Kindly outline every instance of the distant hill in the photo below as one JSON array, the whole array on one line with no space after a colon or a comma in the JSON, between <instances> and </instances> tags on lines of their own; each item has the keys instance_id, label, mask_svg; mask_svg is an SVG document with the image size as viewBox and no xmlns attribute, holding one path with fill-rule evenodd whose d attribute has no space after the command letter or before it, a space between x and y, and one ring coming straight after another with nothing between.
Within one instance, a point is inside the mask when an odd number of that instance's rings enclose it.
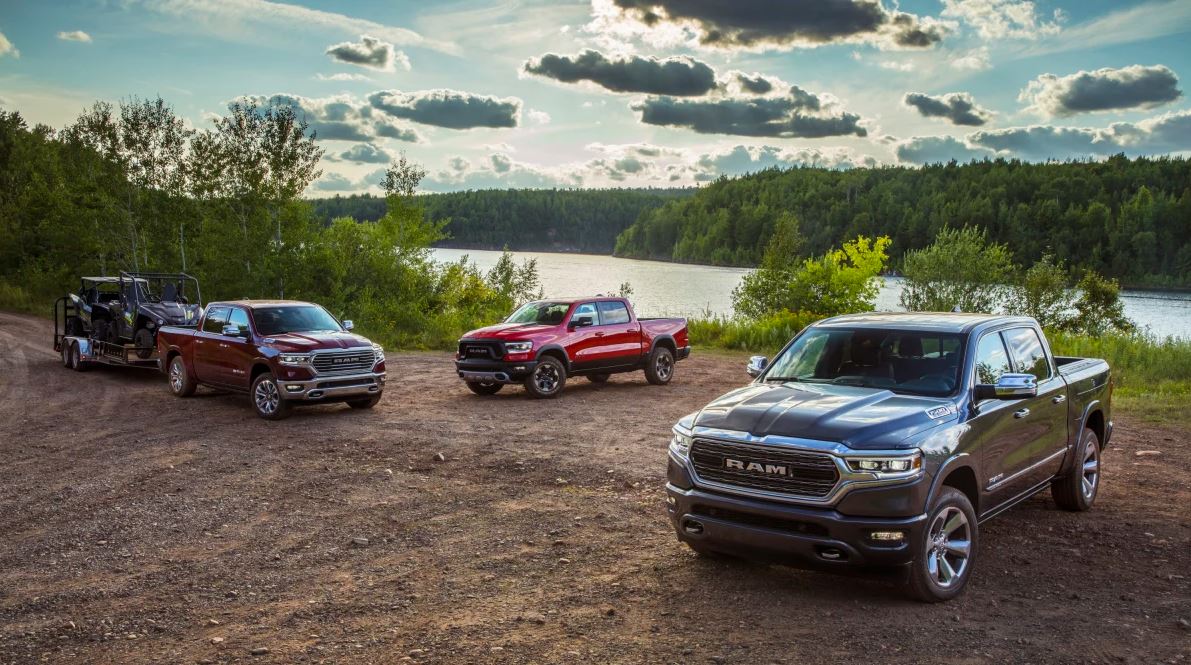
<instances>
[{"instance_id":1,"label":"distant hill","mask_svg":"<svg viewBox=\"0 0 1191 665\"><path fill-rule=\"evenodd\" d=\"M450 237L439 246L479 249L499 249L584 252L611 254L620 233L636 221L644 212L693 195L694 189L599 189L585 190L511 189L507 190L477 190L451 193L422 195L417 198L430 219L449 219L446 229ZM316 216L327 223L336 218L349 216L361 221L374 221L384 215L384 198L367 194L311 200Z\"/></svg>"},{"instance_id":2,"label":"distant hill","mask_svg":"<svg viewBox=\"0 0 1191 665\"><path fill-rule=\"evenodd\" d=\"M732 179L722 178L691 195L648 210L618 237L615 252L618 256L722 265L756 265L771 234L778 215L788 211L799 217L807 253L818 254L858 235L892 237L890 253L896 266L906 250L927 246L941 227L977 226L986 229L993 240L1007 244L1017 263L1028 266L1048 251L1075 271L1090 268L1133 285L1191 286L1191 161L1182 158L1134 159L1116 156L1104 161L1035 164L1001 160L911 168L893 167L841 171L815 168L773 169Z\"/></svg>"}]
</instances>

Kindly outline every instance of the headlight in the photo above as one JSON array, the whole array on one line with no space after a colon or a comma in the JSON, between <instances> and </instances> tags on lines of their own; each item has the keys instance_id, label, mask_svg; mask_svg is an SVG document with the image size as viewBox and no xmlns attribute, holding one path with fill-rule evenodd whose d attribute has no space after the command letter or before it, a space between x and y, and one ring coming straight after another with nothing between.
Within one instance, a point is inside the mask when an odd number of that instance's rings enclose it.
<instances>
[{"instance_id":1,"label":"headlight","mask_svg":"<svg viewBox=\"0 0 1191 665\"><path fill-rule=\"evenodd\" d=\"M374 353L375 361L373 362L382 362L385 358L384 351L381 345L373 343L372 348Z\"/></svg>"},{"instance_id":2,"label":"headlight","mask_svg":"<svg viewBox=\"0 0 1191 665\"><path fill-rule=\"evenodd\" d=\"M848 457L846 461L850 470L859 473L871 473L880 478L886 478L909 477L917 474L922 468L922 456L920 451L915 451L911 454L891 456L862 456Z\"/></svg>"},{"instance_id":3,"label":"headlight","mask_svg":"<svg viewBox=\"0 0 1191 665\"><path fill-rule=\"evenodd\" d=\"M688 457L693 441L692 433L684 428L676 425L672 430L673 435L668 449L679 458L684 459Z\"/></svg>"},{"instance_id":4,"label":"headlight","mask_svg":"<svg viewBox=\"0 0 1191 665\"><path fill-rule=\"evenodd\" d=\"M284 354L279 357L279 363L286 365L300 365L309 364L310 360L310 355L298 355Z\"/></svg>"},{"instance_id":5,"label":"headlight","mask_svg":"<svg viewBox=\"0 0 1191 665\"><path fill-rule=\"evenodd\" d=\"M533 341L527 341L525 342L509 342L505 343L505 349L507 353L527 353L531 351L533 347Z\"/></svg>"}]
</instances>

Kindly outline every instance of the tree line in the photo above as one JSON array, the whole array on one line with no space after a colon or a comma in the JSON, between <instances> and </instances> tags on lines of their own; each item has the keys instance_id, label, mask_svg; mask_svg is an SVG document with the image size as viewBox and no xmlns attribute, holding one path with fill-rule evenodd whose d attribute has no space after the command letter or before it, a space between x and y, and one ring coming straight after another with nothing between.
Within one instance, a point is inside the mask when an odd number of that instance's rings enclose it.
<instances>
[{"instance_id":1,"label":"tree line","mask_svg":"<svg viewBox=\"0 0 1191 665\"><path fill-rule=\"evenodd\" d=\"M445 220L444 237L437 245L464 248L578 252L612 254L618 236L645 212L671 201L693 195L694 189L510 189L506 190L474 190L417 196L416 201L429 219ZM385 212L385 199L365 194L314 199L310 201L317 217L328 223L335 218L349 216L361 221L379 219Z\"/></svg>"},{"instance_id":2,"label":"tree line","mask_svg":"<svg viewBox=\"0 0 1191 665\"><path fill-rule=\"evenodd\" d=\"M858 236L891 238L890 257L928 246L943 228L981 228L992 242L1007 245L1014 263L1028 267L1047 255L1075 276L1090 270L1128 284L1162 286L1191 286L1191 162L1184 158L1130 159L1120 155L1101 161L1034 164L1003 159L910 168L894 167L841 171L816 168L770 169L738 178L721 178L690 196L647 211L617 239L615 252L618 256L725 265L758 266L783 214L793 214L801 221L801 257L820 255Z\"/></svg>"}]
</instances>

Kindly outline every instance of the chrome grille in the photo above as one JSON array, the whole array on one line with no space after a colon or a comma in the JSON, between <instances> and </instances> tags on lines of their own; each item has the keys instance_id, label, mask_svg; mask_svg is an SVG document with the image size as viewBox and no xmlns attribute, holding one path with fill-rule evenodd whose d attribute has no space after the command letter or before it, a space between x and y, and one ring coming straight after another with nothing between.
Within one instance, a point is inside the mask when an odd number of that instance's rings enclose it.
<instances>
[{"instance_id":1,"label":"chrome grille","mask_svg":"<svg viewBox=\"0 0 1191 665\"><path fill-rule=\"evenodd\" d=\"M346 374L370 371L375 362L374 351L370 348L350 349L318 352L313 355L312 364L315 370L320 374Z\"/></svg>"},{"instance_id":2,"label":"chrome grille","mask_svg":"<svg viewBox=\"0 0 1191 665\"><path fill-rule=\"evenodd\" d=\"M695 439L689 456L696 472L701 480L752 490L779 493L810 498L821 498L830 494L839 480L839 473L833 458L826 454L793 450L780 446Z\"/></svg>"}]
</instances>

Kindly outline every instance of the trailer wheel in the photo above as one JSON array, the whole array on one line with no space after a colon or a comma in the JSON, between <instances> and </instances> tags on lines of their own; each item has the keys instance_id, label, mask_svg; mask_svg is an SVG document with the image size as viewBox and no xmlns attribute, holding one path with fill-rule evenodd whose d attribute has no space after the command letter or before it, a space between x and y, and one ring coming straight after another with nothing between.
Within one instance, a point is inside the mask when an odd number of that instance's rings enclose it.
<instances>
[{"instance_id":1,"label":"trailer wheel","mask_svg":"<svg viewBox=\"0 0 1191 665\"><path fill-rule=\"evenodd\" d=\"M71 369L71 359L72 361L71 350L72 344L67 340L64 339L61 343L60 349L60 353L63 366L68 369Z\"/></svg>"},{"instance_id":2,"label":"trailer wheel","mask_svg":"<svg viewBox=\"0 0 1191 665\"><path fill-rule=\"evenodd\" d=\"M71 367L76 371L83 372L90 369L90 363L82 360L78 344L73 342L71 345Z\"/></svg>"},{"instance_id":3,"label":"trailer wheel","mask_svg":"<svg viewBox=\"0 0 1191 665\"><path fill-rule=\"evenodd\" d=\"M188 397L194 394L196 386L194 380L188 375L182 355L175 355L171 360L168 367L169 388L172 394L179 397Z\"/></svg>"}]
</instances>

